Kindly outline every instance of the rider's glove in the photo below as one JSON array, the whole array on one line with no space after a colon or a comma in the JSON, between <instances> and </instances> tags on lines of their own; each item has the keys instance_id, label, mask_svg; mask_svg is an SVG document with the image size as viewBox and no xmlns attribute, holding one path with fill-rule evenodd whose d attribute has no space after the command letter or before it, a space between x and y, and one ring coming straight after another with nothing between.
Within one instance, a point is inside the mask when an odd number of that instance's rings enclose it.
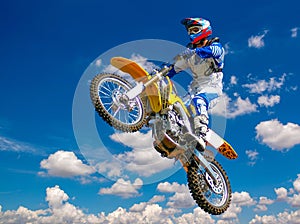
<instances>
[{"instance_id":1,"label":"rider's glove","mask_svg":"<svg viewBox=\"0 0 300 224\"><path fill-rule=\"evenodd\" d=\"M175 71L174 64L166 63L165 62L162 66L162 67L166 67L171 68L166 75L167 76L170 78L171 78L176 74L178 73Z\"/></svg>"},{"instance_id":2,"label":"rider's glove","mask_svg":"<svg viewBox=\"0 0 300 224\"><path fill-rule=\"evenodd\" d=\"M178 73L175 71L175 66L173 65L171 65L172 67L170 71L169 71L167 75L170 79L171 78L176 74Z\"/></svg>"}]
</instances>

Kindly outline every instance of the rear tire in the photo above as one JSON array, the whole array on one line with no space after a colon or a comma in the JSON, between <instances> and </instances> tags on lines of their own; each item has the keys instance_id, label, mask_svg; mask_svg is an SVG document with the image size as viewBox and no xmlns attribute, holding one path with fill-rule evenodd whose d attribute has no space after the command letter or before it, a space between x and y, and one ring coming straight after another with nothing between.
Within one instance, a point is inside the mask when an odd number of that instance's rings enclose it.
<instances>
[{"instance_id":1,"label":"rear tire","mask_svg":"<svg viewBox=\"0 0 300 224\"><path fill-rule=\"evenodd\" d=\"M210 214L215 215L219 215L225 212L229 206L231 201L231 187L226 173L220 164L216 160L212 159L213 160L209 161L214 172L217 173L218 185L214 186L215 192L209 183L205 169L200 169L196 163L194 162L189 166L187 176L189 189L193 198L196 202L202 209Z\"/></svg>"},{"instance_id":2,"label":"rear tire","mask_svg":"<svg viewBox=\"0 0 300 224\"><path fill-rule=\"evenodd\" d=\"M142 128L146 120L145 117L145 108L144 103L139 96L134 99L130 101L130 107L119 101L121 95L133 87L127 80L115 74L104 73L106 74L100 74L93 78L91 82L90 89L90 96L94 106L100 117L110 125L119 130L127 132L133 132L137 131Z\"/></svg>"}]
</instances>

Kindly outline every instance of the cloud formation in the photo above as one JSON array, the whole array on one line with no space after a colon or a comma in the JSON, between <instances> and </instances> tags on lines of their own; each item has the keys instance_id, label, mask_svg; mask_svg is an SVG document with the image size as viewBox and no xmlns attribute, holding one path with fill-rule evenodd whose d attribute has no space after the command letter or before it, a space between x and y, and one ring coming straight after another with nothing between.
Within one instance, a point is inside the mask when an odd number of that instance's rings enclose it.
<instances>
[{"instance_id":1,"label":"cloud formation","mask_svg":"<svg viewBox=\"0 0 300 224\"><path fill-rule=\"evenodd\" d=\"M260 48L264 47L265 43L264 44L264 39L263 39L268 32L268 30L264 30L264 33L260 35L252 36L248 39L248 47Z\"/></svg>"},{"instance_id":2,"label":"cloud formation","mask_svg":"<svg viewBox=\"0 0 300 224\"><path fill-rule=\"evenodd\" d=\"M291 31L291 36L292 38L296 38L298 34L299 27L294 27L296 28L293 28L289 31Z\"/></svg>"},{"instance_id":3,"label":"cloud formation","mask_svg":"<svg viewBox=\"0 0 300 224\"><path fill-rule=\"evenodd\" d=\"M258 81L254 83L246 84L242 85L243 87L248 88L250 93L262 94L264 92L271 92L276 90L282 88L283 85L285 81L286 74L285 73L280 77L279 76L278 81L275 77L271 77L268 81L264 80L258 80Z\"/></svg>"},{"instance_id":4,"label":"cloud formation","mask_svg":"<svg viewBox=\"0 0 300 224\"><path fill-rule=\"evenodd\" d=\"M0 136L0 151L6 151L23 152L34 152L36 151L34 146L31 145L24 142L19 141L14 139L11 139L6 137Z\"/></svg>"},{"instance_id":5,"label":"cloud formation","mask_svg":"<svg viewBox=\"0 0 300 224\"><path fill-rule=\"evenodd\" d=\"M255 165L256 162L258 158L259 153L255 150L246 150L245 152L248 157L250 161L247 163L251 166Z\"/></svg>"},{"instance_id":6,"label":"cloud formation","mask_svg":"<svg viewBox=\"0 0 300 224\"><path fill-rule=\"evenodd\" d=\"M0 205L0 223L14 224L15 223L33 223L38 224L61 223L101 223L104 219L100 216L96 216L92 214L86 214L80 209L76 207L68 202L69 196L57 185L53 187L48 187L46 190L46 198L45 198L48 203L48 208L43 210L37 210L33 211L21 206L15 211L10 210L3 212Z\"/></svg>"},{"instance_id":7,"label":"cloud formation","mask_svg":"<svg viewBox=\"0 0 300 224\"><path fill-rule=\"evenodd\" d=\"M240 223L239 216L245 208L252 208L254 212L262 212L267 211L269 206L277 203L287 203L292 208L296 208L296 210L290 210L285 207L284 211L277 214L267 215L259 215L255 213L249 223L255 224L258 223L289 223L293 224L298 223L300 216L300 173L293 182L292 187L288 191L285 187L274 188L277 198L273 199L263 196L259 196L257 201L252 198L248 192L233 192L231 205L225 213L219 216L212 216L206 213L200 208L196 206L189 212L184 212L180 209L186 207L177 205L184 204L188 197L192 198L188 193L186 185L175 182L171 183L167 182L161 183L157 185L157 189L160 195L155 195L148 201L132 205L128 210L119 206L116 210L106 214L103 212L96 214L87 214L85 211L69 202L70 198L68 194L61 189L58 185L46 188L46 195L45 199L48 205L46 209L31 210L21 205L17 210L11 210L3 211L0 204L0 223L9 223L7 224L22 223L44 224L55 223L91 223L95 224L100 223L152 223L156 224L163 223L175 223L173 224L192 223L225 224ZM176 193L185 194L183 197L177 197ZM141 184L140 180L136 179L135 183ZM168 203L166 207L160 203ZM134 184L126 183L128 186Z\"/></svg>"},{"instance_id":8,"label":"cloud formation","mask_svg":"<svg viewBox=\"0 0 300 224\"><path fill-rule=\"evenodd\" d=\"M169 199L167 206L175 208L187 208L192 207L196 205L190 194L190 192L187 186L183 184L181 184L181 185L176 182L173 183L165 182L163 183L158 184L157 189L159 192L168 193L173 193L173 194Z\"/></svg>"},{"instance_id":9,"label":"cloud formation","mask_svg":"<svg viewBox=\"0 0 300 224\"><path fill-rule=\"evenodd\" d=\"M257 112L257 105L251 102L249 98L247 96L244 100L243 98L239 96L235 99L231 99L228 95L224 93L220 98L218 104L214 107L211 109L211 113L217 115L223 116L227 118L235 118L235 117L256 112Z\"/></svg>"},{"instance_id":10,"label":"cloud formation","mask_svg":"<svg viewBox=\"0 0 300 224\"><path fill-rule=\"evenodd\" d=\"M118 181L111 186L113 187L107 188L102 188L99 190L99 194L104 194L115 195L120 196L124 198L129 198L138 196L139 194L138 190L142 187L143 183L143 181L142 180L138 178L132 183L121 178L117 180Z\"/></svg>"},{"instance_id":11,"label":"cloud formation","mask_svg":"<svg viewBox=\"0 0 300 224\"><path fill-rule=\"evenodd\" d=\"M40 164L41 168L46 170L46 172L42 171L38 173L41 175L45 175L61 177L65 177L84 176L89 175L95 172L94 168L90 166L84 164L81 160L77 158L74 152L60 150L52 154L46 159L42 160Z\"/></svg>"},{"instance_id":12,"label":"cloud formation","mask_svg":"<svg viewBox=\"0 0 300 224\"><path fill-rule=\"evenodd\" d=\"M289 149L300 143L300 126L297 124L291 123L289 122L285 125L281 123L276 119L261 122L255 127L256 133L256 138L260 140L263 143L270 147L271 149L281 151L285 149Z\"/></svg>"},{"instance_id":13,"label":"cloud formation","mask_svg":"<svg viewBox=\"0 0 300 224\"><path fill-rule=\"evenodd\" d=\"M147 133L138 132L132 133L115 133L109 137L116 142L120 143L133 149L120 154L115 156L117 160L124 162L123 167L118 167L121 169L132 172L144 177L148 177L155 174L174 167L174 161L166 158L162 158L158 152L152 147L153 144L152 131L148 131Z\"/></svg>"},{"instance_id":14,"label":"cloud formation","mask_svg":"<svg viewBox=\"0 0 300 224\"><path fill-rule=\"evenodd\" d=\"M280 101L280 97L279 95L275 95L267 96L263 95L258 98L258 101L257 101L260 106L269 107L273 107L274 105L279 103Z\"/></svg>"}]
</instances>

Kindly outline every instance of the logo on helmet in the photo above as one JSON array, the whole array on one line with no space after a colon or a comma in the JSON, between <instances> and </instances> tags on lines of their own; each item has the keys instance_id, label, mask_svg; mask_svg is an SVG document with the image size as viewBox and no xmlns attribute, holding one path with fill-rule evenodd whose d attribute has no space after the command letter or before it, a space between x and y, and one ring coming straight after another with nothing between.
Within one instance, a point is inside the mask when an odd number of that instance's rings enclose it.
<instances>
[{"instance_id":1,"label":"logo on helmet","mask_svg":"<svg viewBox=\"0 0 300 224\"><path fill-rule=\"evenodd\" d=\"M212 35L212 29L209 21L202 18L186 18L181 21L181 22L186 28L192 44L194 44L206 38L211 35Z\"/></svg>"}]
</instances>

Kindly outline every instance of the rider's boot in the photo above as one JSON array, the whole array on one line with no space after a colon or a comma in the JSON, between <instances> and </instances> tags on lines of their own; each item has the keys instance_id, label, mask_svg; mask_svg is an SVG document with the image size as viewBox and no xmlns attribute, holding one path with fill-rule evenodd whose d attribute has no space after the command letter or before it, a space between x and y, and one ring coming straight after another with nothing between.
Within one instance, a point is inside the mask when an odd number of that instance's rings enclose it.
<instances>
[{"instance_id":1,"label":"rider's boot","mask_svg":"<svg viewBox=\"0 0 300 224\"><path fill-rule=\"evenodd\" d=\"M203 151L204 151L206 147L206 143L204 139L208 130L208 121L209 123L207 116L203 114L199 115L194 118L194 126L195 134L199 139L196 146L196 149L202 152Z\"/></svg>"}]
</instances>

